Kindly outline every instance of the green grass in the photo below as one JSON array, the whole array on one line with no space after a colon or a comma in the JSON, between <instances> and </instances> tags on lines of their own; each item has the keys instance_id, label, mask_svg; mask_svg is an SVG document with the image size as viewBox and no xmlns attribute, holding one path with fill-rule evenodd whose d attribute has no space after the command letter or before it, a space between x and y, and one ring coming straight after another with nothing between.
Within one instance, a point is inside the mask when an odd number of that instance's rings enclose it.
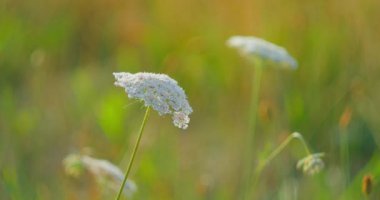
<instances>
[{"instance_id":1,"label":"green grass","mask_svg":"<svg viewBox=\"0 0 380 200\"><path fill-rule=\"evenodd\" d=\"M23 1L1 0L0 5L0 199L100 199L98 187L91 178L74 180L63 173L62 160L68 153L78 152L85 147L91 147L96 157L105 158L126 169L144 109L140 103L134 103L114 85L113 71L118 71L166 73L178 81L185 90L194 110L188 130L183 131L172 126L170 117L161 117L153 112L147 125L130 177L135 180L139 188L134 199L235 199L240 196L243 165L242 146L249 131L249 109L253 67L224 44L229 36L238 34L259 36L287 48L299 62L299 70L291 72L269 68L263 73L254 148L257 156L266 155L293 131L301 132L314 152L325 152L326 169L315 177L306 177L295 169L296 161L303 156L302 146L295 145L286 150L267 167L261 176L256 199L293 199L294 195L301 199L361 199L361 176L370 173L378 180L378 152L380 143L379 108L379 75L380 29L378 25L380 2L371 0L346 2L336 1L244 1L240 3L229 1L123 1L119 0L71 1ZM346 129L350 166L342 166L340 161L339 120L347 105L352 109L352 120ZM379 189L377 181L372 199L378 199ZM346 188L344 182L346 173L350 174Z\"/></svg>"}]
</instances>

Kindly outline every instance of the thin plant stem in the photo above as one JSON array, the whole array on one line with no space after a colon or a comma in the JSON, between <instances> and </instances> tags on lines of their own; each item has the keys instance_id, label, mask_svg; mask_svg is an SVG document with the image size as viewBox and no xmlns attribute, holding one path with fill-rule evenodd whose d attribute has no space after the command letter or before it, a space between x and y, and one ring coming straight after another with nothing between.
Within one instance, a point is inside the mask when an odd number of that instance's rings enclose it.
<instances>
[{"instance_id":1,"label":"thin plant stem","mask_svg":"<svg viewBox=\"0 0 380 200\"><path fill-rule=\"evenodd\" d=\"M253 60L253 61L255 68L254 79L253 79L251 96L249 124L249 131L250 129L246 143L245 162L246 162L245 166L246 170L245 175L245 185L244 196L245 198L249 198L249 192L252 179L253 160L254 158L253 153L253 149L255 141L255 136L257 120L257 113L259 98L260 89L262 73L263 69L262 68L262 61L257 58Z\"/></svg>"},{"instance_id":2,"label":"thin plant stem","mask_svg":"<svg viewBox=\"0 0 380 200\"><path fill-rule=\"evenodd\" d=\"M295 132L290 135L273 151L264 161L259 164L255 171L254 181L252 186L254 190L255 189L258 181L262 172L267 165L279 154L280 154L287 145L294 139L298 139L302 144L307 154L307 155L311 155L311 152L307 144L301 134L297 132Z\"/></svg>"},{"instance_id":3,"label":"thin plant stem","mask_svg":"<svg viewBox=\"0 0 380 200\"><path fill-rule=\"evenodd\" d=\"M149 116L150 111L150 107L148 106L145 113L143 121L141 125L138 137L129 162L128 167L126 172L121 186L117 196L115 199L115 200L119 200L121 196L123 189L127 180L129 174L131 170L132 164L133 164L136 153L139 146L146 123Z\"/></svg>"},{"instance_id":4,"label":"thin plant stem","mask_svg":"<svg viewBox=\"0 0 380 200\"><path fill-rule=\"evenodd\" d=\"M296 138L300 140L304 148L307 153L307 155L311 155L312 154L306 142L301 134L297 132L295 132L292 134L294 138Z\"/></svg>"},{"instance_id":5,"label":"thin plant stem","mask_svg":"<svg viewBox=\"0 0 380 200\"><path fill-rule=\"evenodd\" d=\"M348 186L349 174L349 154L348 139L347 135L348 133L346 129L344 127L339 134L340 144L340 155L341 163L344 173L344 187L346 187Z\"/></svg>"}]
</instances>

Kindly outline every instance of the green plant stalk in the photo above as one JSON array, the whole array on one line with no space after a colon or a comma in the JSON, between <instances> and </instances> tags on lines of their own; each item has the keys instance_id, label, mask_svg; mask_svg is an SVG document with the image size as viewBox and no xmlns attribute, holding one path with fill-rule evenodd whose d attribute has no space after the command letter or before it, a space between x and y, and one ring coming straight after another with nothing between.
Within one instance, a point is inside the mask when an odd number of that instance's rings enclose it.
<instances>
[{"instance_id":1,"label":"green plant stalk","mask_svg":"<svg viewBox=\"0 0 380 200\"><path fill-rule=\"evenodd\" d=\"M267 157L264 161L259 164L255 171L254 181L252 186L254 191L255 188L256 190L256 186L261 174L264 169L277 155L281 153L286 146L294 139L299 139L301 142L307 154L307 155L311 155L311 152L307 145L307 144L302 135L297 132L295 132L290 135Z\"/></svg>"},{"instance_id":2,"label":"green plant stalk","mask_svg":"<svg viewBox=\"0 0 380 200\"><path fill-rule=\"evenodd\" d=\"M138 137L129 162L128 167L126 172L121 186L117 196L115 199L118 200L120 199L123 189L127 180L129 174L131 170L132 164L133 164L136 153L139 146L146 123L149 116L150 111L150 107L148 106L145 113L143 121L141 125Z\"/></svg>"},{"instance_id":3,"label":"green plant stalk","mask_svg":"<svg viewBox=\"0 0 380 200\"><path fill-rule=\"evenodd\" d=\"M253 61L255 68L254 78L253 80L252 87L250 108L249 127L250 132L247 139L246 144L246 149L245 156L246 156L245 160L246 164L245 165L246 171L244 175L245 181L245 185L243 185L245 188L244 193L244 197L249 199L251 180L252 182L252 173L254 157L253 155L254 149L253 150L255 140L255 136L257 120L257 114L259 98L260 87L261 83L262 71L263 71L262 67L262 62L260 59L256 58L257 59L253 59Z\"/></svg>"},{"instance_id":4,"label":"green plant stalk","mask_svg":"<svg viewBox=\"0 0 380 200\"><path fill-rule=\"evenodd\" d=\"M350 177L349 166L350 166L349 155L348 139L347 135L348 133L346 129L342 129L339 135L340 143L340 155L341 163L344 173L344 177L343 184L344 188L348 186L348 182Z\"/></svg>"}]
</instances>

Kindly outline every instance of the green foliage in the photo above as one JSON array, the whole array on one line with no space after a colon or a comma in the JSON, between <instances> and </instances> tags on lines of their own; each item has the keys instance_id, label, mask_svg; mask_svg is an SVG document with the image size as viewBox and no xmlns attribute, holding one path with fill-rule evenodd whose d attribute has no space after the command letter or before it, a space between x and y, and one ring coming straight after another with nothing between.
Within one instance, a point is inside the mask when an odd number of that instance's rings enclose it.
<instances>
[{"instance_id":1,"label":"green foliage","mask_svg":"<svg viewBox=\"0 0 380 200\"><path fill-rule=\"evenodd\" d=\"M255 154L261 155L279 144L292 131L301 131L313 151L326 153L326 170L314 177L304 177L294 167L301 156L299 147L288 148L264 170L256 199L290 199L296 190L298 199L361 199L361 181L364 174L371 173L375 180L379 179L379 154L380 134L379 117L380 88L379 74L380 30L378 25L380 1L369 0L344 2L338 1L263 1L188 1L184 0L150 1L97 0L89 1L49 1L45 0L27 1L2 0L0 4L0 199L100 199L99 190L90 177L84 181L73 180L63 174L62 160L67 154L90 146L97 156L115 161L123 168L128 159L143 114L142 103L130 101L120 89L113 86L114 79L111 73L115 71L146 71L167 74L178 81L185 90L194 111L187 131L177 130L167 118L163 119L152 113L130 176L136 180L139 189L134 199L236 199L241 186L243 144L247 134L251 85L254 71L250 64L225 45L226 38L234 34L259 36L287 48L299 62L299 70L292 72L269 69L263 72L256 137ZM346 133L350 158L348 187L343 186L343 168L339 153L339 136ZM338 122L347 107L353 111L347 127L341 127ZM373 196L379 194L378 183Z\"/></svg>"}]
</instances>

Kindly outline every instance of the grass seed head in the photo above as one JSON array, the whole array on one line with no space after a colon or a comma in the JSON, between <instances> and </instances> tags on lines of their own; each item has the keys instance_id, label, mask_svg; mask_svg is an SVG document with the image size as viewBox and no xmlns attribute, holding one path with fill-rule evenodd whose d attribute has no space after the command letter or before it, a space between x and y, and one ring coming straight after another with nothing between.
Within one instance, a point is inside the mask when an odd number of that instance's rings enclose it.
<instances>
[{"instance_id":1,"label":"grass seed head","mask_svg":"<svg viewBox=\"0 0 380 200\"><path fill-rule=\"evenodd\" d=\"M365 196L369 196L371 193L373 185L373 179L372 175L365 175L364 177L363 175L362 184L362 191Z\"/></svg>"}]
</instances>

